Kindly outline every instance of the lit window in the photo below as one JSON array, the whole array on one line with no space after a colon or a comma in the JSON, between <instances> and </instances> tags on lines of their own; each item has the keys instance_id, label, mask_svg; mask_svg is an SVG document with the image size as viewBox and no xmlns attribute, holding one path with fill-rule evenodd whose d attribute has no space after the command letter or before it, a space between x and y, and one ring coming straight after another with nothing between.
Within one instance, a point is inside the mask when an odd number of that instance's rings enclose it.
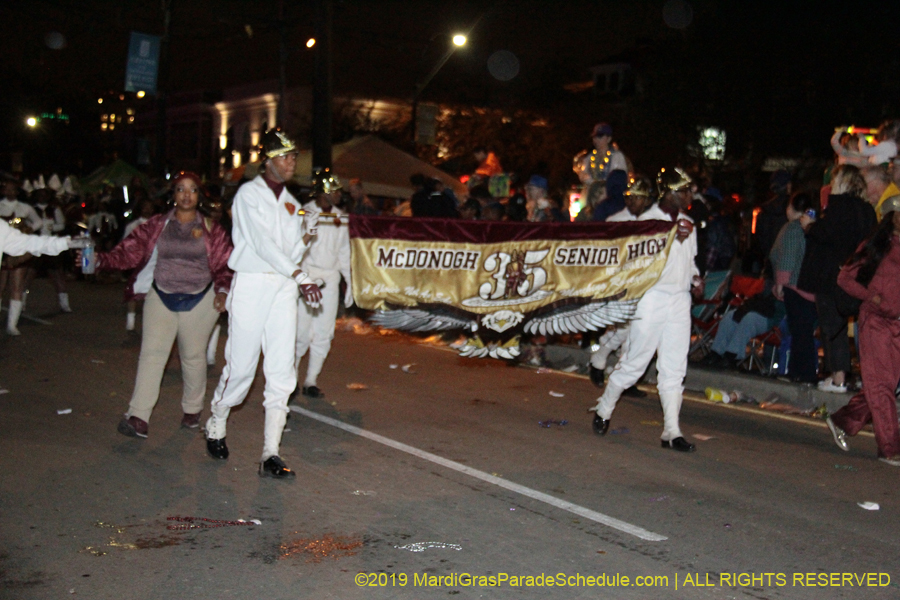
<instances>
[{"instance_id":1,"label":"lit window","mask_svg":"<svg viewBox=\"0 0 900 600\"><path fill-rule=\"evenodd\" d=\"M135 117L134 116L130 116L128 119L128 123L133 123L135 119Z\"/></svg>"},{"instance_id":2,"label":"lit window","mask_svg":"<svg viewBox=\"0 0 900 600\"><path fill-rule=\"evenodd\" d=\"M106 123L102 123L101 126L101 130L107 130L108 126L108 124Z\"/></svg>"},{"instance_id":3,"label":"lit window","mask_svg":"<svg viewBox=\"0 0 900 600\"><path fill-rule=\"evenodd\" d=\"M126 110L126 114L129 115L133 115L134 113L134 109L130 108L127 108Z\"/></svg>"},{"instance_id":4,"label":"lit window","mask_svg":"<svg viewBox=\"0 0 900 600\"><path fill-rule=\"evenodd\" d=\"M109 119L110 123L115 123L116 119L116 115L115 114L111 114Z\"/></svg>"},{"instance_id":5,"label":"lit window","mask_svg":"<svg viewBox=\"0 0 900 600\"><path fill-rule=\"evenodd\" d=\"M116 125L111 124L109 125L109 129L110 131L114 130L115 126Z\"/></svg>"},{"instance_id":6,"label":"lit window","mask_svg":"<svg viewBox=\"0 0 900 600\"><path fill-rule=\"evenodd\" d=\"M699 144L703 151L705 158L709 160L719 161L724 160L725 155L726 133L722 130L712 127L700 129Z\"/></svg>"},{"instance_id":7,"label":"lit window","mask_svg":"<svg viewBox=\"0 0 900 600\"><path fill-rule=\"evenodd\" d=\"M109 115L108 114L104 114L102 115L101 116L101 121L105 123L106 122L108 121L109 117Z\"/></svg>"}]
</instances>

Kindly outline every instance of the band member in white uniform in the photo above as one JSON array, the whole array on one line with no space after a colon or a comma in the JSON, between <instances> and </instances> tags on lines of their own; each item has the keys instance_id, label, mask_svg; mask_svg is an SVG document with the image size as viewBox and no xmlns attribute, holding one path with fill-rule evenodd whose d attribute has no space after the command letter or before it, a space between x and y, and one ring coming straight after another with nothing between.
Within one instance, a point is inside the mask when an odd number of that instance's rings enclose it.
<instances>
[{"instance_id":1,"label":"band member in white uniform","mask_svg":"<svg viewBox=\"0 0 900 600\"><path fill-rule=\"evenodd\" d=\"M20 335L17 325L24 306L26 287L26 278L28 270L28 263L31 259L28 253L21 253L15 256L11 255L3 263L0 272L0 298L9 280L11 289L6 334L12 336ZM12 227L27 234L41 231L42 221L33 207L24 202L18 200L19 184L13 180L8 180L4 182L4 198L0 200L0 218Z\"/></svg>"},{"instance_id":2,"label":"band member in white uniform","mask_svg":"<svg viewBox=\"0 0 900 600\"><path fill-rule=\"evenodd\" d=\"M664 417L664 427L661 439L662 447L685 452L695 451L695 446L685 440L679 426L679 417L690 342L690 329L691 287L702 285L694 259L698 248L692 221L685 214L691 199L691 179L677 168L671 171L662 170L658 178L660 203L644 212L637 220L665 220L677 222L678 229L661 276L639 301L625 345L625 352L610 377L603 394L591 410L596 412L593 422L593 430L601 436L607 433L613 411L623 391L636 382L643 373L653 356L657 353L658 389Z\"/></svg>"},{"instance_id":3,"label":"band member in white uniform","mask_svg":"<svg viewBox=\"0 0 900 600\"><path fill-rule=\"evenodd\" d=\"M296 358L299 380L299 367L302 357L309 351L307 372L302 388L302 395L312 398L324 397L324 393L317 387L317 378L329 353L334 334L339 298L340 278L344 277L347 287L344 299L345 306L349 308L353 302L350 274L350 243L347 223L340 220L346 213L334 206L340 194L341 185L328 171L317 172L313 181L312 200L304 205L303 209L317 218L322 213L334 214L333 220L321 217L317 236L307 252L300 266L312 279L324 281L321 306L314 308L301 301L298 307Z\"/></svg>"},{"instance_id":4,"label":"band member in white uniform","mask_svg":"<svg viewBox=\"0 0 900 600\"><path fill-rule=\"evenodd\" d=\"M234 201L232 237L235 246L227 265L235 272L226 306L229 313L229 334L225 349L226 364L211 402L211 416L206 424L207 450L214 458L227 459L229 454L226 444L226 424L231 408L243 403L255 376L260 353L264 354L263 367L265 378L264 399L265 417L264 440L259 475L286 479L295 475L279 456L280 441L288 413L288 397L297 384L294 363L298 293L298 286L307 302L316 305L321 299L319 288L298 266L315 233L315 221L306 221L298 213L301 204L285 189L285 184L294 174L297 152L295 144L279 130L269 130L262 139L265 173L246 183L239 189Z\"/></svg>"},{"instance_id":5,"label":"band member in white uniform","mask_svg":"<svg viewBox=\"0 0 900 600\"><path fill-rule=\"evenodd\" d=\"M630 322L608 328L599 340L600 348L591 354L590 365L590 380L598 387L603 388L608 357L622 346L627 338L630 327ZM623 222L636 221L653 201L653 185L650 179L638 175L630 184L625 194L626 207L608 218L606 222ZM633 385L624 391L623 395L634 397L646 397L646 393Z\"/></svg>"}]
</instances>

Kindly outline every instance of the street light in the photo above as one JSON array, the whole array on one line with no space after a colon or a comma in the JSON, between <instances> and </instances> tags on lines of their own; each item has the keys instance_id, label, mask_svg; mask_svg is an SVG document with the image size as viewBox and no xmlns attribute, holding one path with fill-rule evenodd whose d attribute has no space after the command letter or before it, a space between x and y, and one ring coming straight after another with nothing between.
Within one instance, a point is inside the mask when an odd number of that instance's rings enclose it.
<instances>
[{"instance_id":1,"label":"street light","mask_svg":"<svg viewBox=\"0 0 900 600\"><path fill-rule=\"evenodd\" d=\"M27 117L26 122L27 126L33 128L37 126L38 120L36 117Z\"/></svg>"},{"instance_id":2,"label":"street light","mask_svg":"<svg viewBox=\"0 0 900 600\"><path fill-rule=\"evenodd\" d=\"M411 121L412 137L413 144L416 145L416 126L418 107L418 98L430 82L446 63L457 49L466 45L467 41L467 37L462 34L458 33L452 36L452 44L421 83L416 84L414 94L411 101L412 107L412 117Z\"/></svg>"}]
</instances>

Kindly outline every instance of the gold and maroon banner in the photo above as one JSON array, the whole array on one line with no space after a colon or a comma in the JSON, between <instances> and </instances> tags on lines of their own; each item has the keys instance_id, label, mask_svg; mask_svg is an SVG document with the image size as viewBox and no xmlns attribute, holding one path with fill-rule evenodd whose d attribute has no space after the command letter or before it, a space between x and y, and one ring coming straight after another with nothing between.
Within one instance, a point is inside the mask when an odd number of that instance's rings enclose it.
<instances>
[{"instance_id":1,"label":"gold and maroon banner","mask_svg":"<svg viewBox=\"0 0 900 600\"><path fill-rule=\"evenodd\" d=\"M638 299L655 283L662 271L675 233L675 223L660 221L613 223L525 223L354 216L350 217L353 293L356 304L365 309L395 309L401 307L442 306L481 315L498 312L527 314L544 307L611 299L624 301Z\"/></svg>"}]
</instances>

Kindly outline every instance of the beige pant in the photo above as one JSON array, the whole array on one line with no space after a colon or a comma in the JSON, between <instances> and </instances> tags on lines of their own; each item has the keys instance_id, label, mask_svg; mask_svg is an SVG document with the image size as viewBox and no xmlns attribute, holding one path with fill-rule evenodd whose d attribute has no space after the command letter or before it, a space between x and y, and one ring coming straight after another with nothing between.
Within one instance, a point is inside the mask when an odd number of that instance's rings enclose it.
<instances>
[{"instance_id":1,"label":"beige pant","mask_svg":"<svg viewBox=\"0 0 900 600\"><path fill-rule=\"evenodd\" d=\"M193 414L201 412L206 391L207 377L206 350L208 341L219 314L213 307L215 291L211 288L197 306L187 312L173 312L166 308L153 288L146 297L143 309L143 336L135 386L127 415L148 421L159 396L161 381L174 342L177 338L184 385L182 403L184 413Z\"/></svg>"}]
</instances>

